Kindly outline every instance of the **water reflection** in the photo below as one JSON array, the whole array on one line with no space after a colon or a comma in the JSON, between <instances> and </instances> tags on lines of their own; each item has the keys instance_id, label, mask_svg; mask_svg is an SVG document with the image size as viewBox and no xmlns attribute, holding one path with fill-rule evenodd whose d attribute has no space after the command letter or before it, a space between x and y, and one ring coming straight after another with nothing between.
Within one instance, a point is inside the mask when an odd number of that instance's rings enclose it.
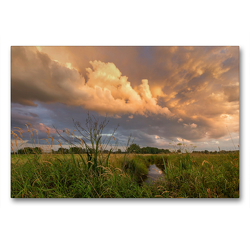
<instances>
[{"instance_id":1,"label":"water reflection","mask_svg":"<svg viewBox=\"0 0 250 250\"><path fill-rule=\"evenodd\" d=\"M145 183L150 184L162 177L163 177L163 173L161 169L160 169L154 164L152 165L150 165L149 168L147 179L146 178Z\"/></svg>"}]
</instances>

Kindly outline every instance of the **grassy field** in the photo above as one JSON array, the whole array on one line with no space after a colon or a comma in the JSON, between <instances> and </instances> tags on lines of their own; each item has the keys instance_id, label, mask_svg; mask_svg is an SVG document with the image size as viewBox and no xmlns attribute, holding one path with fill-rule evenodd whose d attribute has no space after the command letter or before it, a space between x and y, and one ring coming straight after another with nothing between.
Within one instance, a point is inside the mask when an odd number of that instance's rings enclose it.
<instances>
[{"instance_id":1,"label":"grassy field","mask_svg":"<svg viewBox=\"0 0 250 250\"><path fill-rule=\"evenodd\" d=\"M26 155L11 155L11 197L14 198L239 198L239 153L215 154L187 154L151 155L138 155L132 154L124 156L123 154L111 154L105 164L92 168L92 163L86 164L86 155L67 154L63 155L44 154ZM164 178L150 185L145 184L144 181L147 177L148 169L149 165L154 163L163 171Z\"/></svg>"}]
</instances>

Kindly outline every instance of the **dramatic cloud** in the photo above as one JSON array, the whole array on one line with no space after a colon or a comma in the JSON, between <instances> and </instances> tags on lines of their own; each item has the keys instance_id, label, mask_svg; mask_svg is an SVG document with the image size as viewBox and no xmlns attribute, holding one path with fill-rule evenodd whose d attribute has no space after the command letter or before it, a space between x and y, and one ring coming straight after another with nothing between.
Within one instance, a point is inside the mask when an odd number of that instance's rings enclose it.
<instances>
[{"instance_id":1,"label":"dramatic cloud","mask_svg":"<svg viewBox=\"0 0 250 250\"><path fill-rule=\"evenodd\" d=\"M68 105L81 106L86 109L99 112L101 114L124 114L124 113L145 115L152 113L170 115L171 113L166 106L163 108L157 104L156 98L152 97L147 80L142 80L142 84L138 86L138 90L133 89L127 77L122 75L118 68L112 63L106 63L99 61L89 62L93 68L86 68L88 80L85 84L85 79L68 63L64 65L50 59L47 54L20 47L13 47L12 52L12 102L21 104L34 106L36 101L51 103L59 102Z\"/></svg>"},{"instance_id":2,"label":"dramatic cloud","mask_svg":"<svg viewBox=\"0 0 250 250\"><path fill-rule=\"evenodd\" d=\"M181 140L211 147L225 146L233 140L238 144L239 136L239 47L136 47L12 47L11 54L11 85L12 107L12 126L20 126L25 123L30 122L39 130L44 133L47 127L55 125L61 129L70 125L70 118L77 117L84 111L91 111L100 116L109 115L112 125L120 124L120 135L123 139L131 133L137 137L137 141L143 145L159 146L166 147L172 139L177 142Z\"/></svg>"}]
</instances>

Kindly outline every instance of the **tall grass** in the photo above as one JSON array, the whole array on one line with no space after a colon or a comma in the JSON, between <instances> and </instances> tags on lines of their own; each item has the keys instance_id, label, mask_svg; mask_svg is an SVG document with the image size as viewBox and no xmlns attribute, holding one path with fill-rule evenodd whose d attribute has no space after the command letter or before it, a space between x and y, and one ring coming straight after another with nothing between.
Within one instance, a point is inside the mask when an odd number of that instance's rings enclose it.
<instances>
[{"instance_id":1,"label":"tall grass","mask_svg":"<svg viewBox=\"0 0 250 250\"><path fill-rule=\"evenodd\" d=\"M70 158L69 155L51 157L42 155L28 155L22 159L22 164L17 160L20 160L19 156L15 156L12 158L16 158L16 162L12 163L11 176L11 197L23 197L50 198L54 197L59 198L64 198L68 197L75 198L96 198L107 197L111 198L116 197L139 197L143 196L138 184L137 183L138 177L147 172L143 168L140 163L137 168L136 158L128 159L126 167L126 171L121 169L122 165L122 158L118 159L114 157L113 161L118 165L112 166L112 162L106 166L97 166L97 168L101 169L102 174L94 169L87 166L82 159L86 156L78 156L72 154ZM133 170L136 174L132 174Z\"/></svg>"},{"instance_id":2,"label":"tall grass","mask_svg":"<svg viewBox=\"0 0 250 250\"><path fill-rule=\"evenodd\" d=\"M94 121L88 120L88 126L87 135L85 134L86 130L77 124L77 128L82 131L85 139L79 139L80 143L87 148L86 154L63 154L58 155L52 154L45 154L38 150L32 126L27 126L28 131L33 137L34 147L28 150L22 155L15 154L11 156L11 197L16 198L181 198L239 198L239 152L213 155L207 154L190 154L186 151L185 155L176 153L166 155L146 155L126 154L118 155L112 153L112 146L107 155L103 150L109 143L110 139L114 138L114 133L107 139L102 140L102 135L103 129L106 123L102 123L98 127L98 122ZM155 163L164 173L164 177L148 185L144 182L147 177L148 171L148 166ZM15 144L23 143L22 137L23 131L17 127L17 131L11 131ZM50 148L52 148L54 137L49 136L49 130L47 134ZM68 138L66 138L72 146L71 138L74 137L74 130L71 136L67 129ZM10 145L14 150L14 143ZM90 140L90 145L86 142Z\"/></svg>"},{"instance_id":3,"label":"tall grass","mask_svg":"<svg viewBox=\"0 0 250 250\"><path fill-rule=\"evenodd\" d=\"M189 155L190 162L187 155L179 155L175 154L166 156L158 155L147 156L135 155L130 156L124 166L123 161L123 157L118 155L111 155L108 166L97 166L103 170L101 174L93 169L88 167L82 160L86 155L45 155L41 154L33 155L12 155L11 182L11 197L20 198L153 198L157 197L174 198L216 198L239 197L239 155L235 153L226 155ZM153 184L148 185L143 182L147 174L147 166L154 163L160 168L166 171L165 178L161 179Z\"/></svg>"},{"instance_id":4,"label":"tall grass","mask_svg":"<svg viewBox=\"0 0 250 250\"><path fill-rule=\"evenodd\" d=\"M232 153L220 155L214 155L200 154L194 155L186 153L187 154L181 155L174 154L168 156L168 164L164 165L167 176L166 180L160 184L169 192L169 197L178 197L201 198L224 198L228 197L235 198L239 198L239 153Z\"/></svg>"}]
</instances>

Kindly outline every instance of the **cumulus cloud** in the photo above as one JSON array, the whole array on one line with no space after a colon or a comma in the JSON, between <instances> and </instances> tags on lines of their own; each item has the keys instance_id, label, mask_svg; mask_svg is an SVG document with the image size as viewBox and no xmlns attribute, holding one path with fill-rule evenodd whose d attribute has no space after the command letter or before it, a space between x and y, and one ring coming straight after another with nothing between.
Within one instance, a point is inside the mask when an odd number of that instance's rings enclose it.
<instances>
[{"instance_id":1,"label":"cumulus cloud","mask_svg":"<svg viewBox=\"0 0 250 250\"><path fill-rule=\"evenodd\" d=\"M12 47L11 75L12 103L18 103L26 106L31 112L18 117L18 112L13 115L17 123L29 119L33 121L38 121L38 117L34 117L36 106L45 105L50 109L60 102L65 107L81 107L86 110L95 111L102 115L107 113L117 121L124 121L124 129L143 130L144 140L153 143L157 140L150 141L145 137L146 133L154 138L155 134L162 138L183 138L190 141L217 140L228 135L228 128L231 134L239 133L239 47L206 47L202 46L192 47L131 47L42 47L38 49L34 47ZM70 108L67 115L73 113ZM42 124L48 124L41 119ZM60 110L55 110L55 114Z\"/></svg>"},{"instance_id":2,"label":"cumulus cloud","mask_svg":"<svg viewBox=\"0 0 250 250\"><path fill-rule=\"evenodd\" d=\"M50 59L48 55L38 51L29 50L29 48L17 47L12 47L12 101L26 105L36 105L35 102L38 101L48 103L53 103L58 102L69 105L81 106L85 109L95 111L101 114L111 114L115 115L122 114L133 114L148 115L149 113L162 114L169 116L171 113L168 108L157 105L157 100L152 95L147 80L142 80L142 84L139 85L137 91L132 87L126 76L122 76L120 70L116 67L114 63L106 63L99 61L90 62L92 68L86 68L88 81L85 83L85 78L80 75L78 71L68 64L63 65L56 61Z\"/></svg>"},{"instance_id":3,"label":"cumulus cloud","mask_svg":"<svg viewBox=\"0 0 250 250\"><path fill-rule=\"evenodd\" d=\"M152 97L147 80L142 80L142 84L139 85L137 89L133 89L127 77L122 75L118 68L112 63L106 63L98 61L90 62L93 68L87 68L88 76L88 80L82 88L85 91L92 94L91 98L88 102L84 102L83 106L87 109L114 114L119 113L126 114L124 113L147 115L148 113L163 114L168 116L172 113L167 108L163 108L157 104L156 98Z\"/></svg>"}]
</instances>

